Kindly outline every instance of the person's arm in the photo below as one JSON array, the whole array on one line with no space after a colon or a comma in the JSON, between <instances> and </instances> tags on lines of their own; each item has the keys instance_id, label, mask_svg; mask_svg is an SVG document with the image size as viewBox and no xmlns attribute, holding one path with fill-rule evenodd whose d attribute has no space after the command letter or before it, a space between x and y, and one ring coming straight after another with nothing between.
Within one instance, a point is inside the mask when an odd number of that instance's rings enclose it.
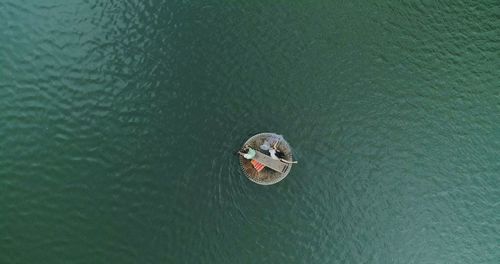
<instances>
[{"instance_id":1,"label":"person's arm","mask_svg":"<svg viewBox=\"0 0 500 264\"><path fill-rule=\"evenodd\" d=\"M277 146L277 145L279 142L280 141L276 141L272 148L278 151Z\"/></svg>"}]
</instances>

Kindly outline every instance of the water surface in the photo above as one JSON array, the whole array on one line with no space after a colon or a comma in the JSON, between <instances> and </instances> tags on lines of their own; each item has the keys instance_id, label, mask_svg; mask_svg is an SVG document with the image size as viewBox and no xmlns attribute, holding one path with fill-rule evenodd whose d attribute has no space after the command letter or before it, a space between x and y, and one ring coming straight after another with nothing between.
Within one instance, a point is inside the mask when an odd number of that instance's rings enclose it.
<instances>
[{"instance_id":1,"label":"water surface","mask_svg":"<svg viewBox=\"0 0 500 264\"><path fill-rule=\"evenodd\" d=\"M500 95L498 70L500 66L500 7L496 1L456 1L411 3L344 1L305 3L298 1L223 3L212 1L23 1L5 0L0 3L0 144L0 263L500 263ZM250 135L266 131L282 133L292 146L299 163L285 180L274 186L258 186L245 178L233 153Z\"/></svg>"}]
</instances>

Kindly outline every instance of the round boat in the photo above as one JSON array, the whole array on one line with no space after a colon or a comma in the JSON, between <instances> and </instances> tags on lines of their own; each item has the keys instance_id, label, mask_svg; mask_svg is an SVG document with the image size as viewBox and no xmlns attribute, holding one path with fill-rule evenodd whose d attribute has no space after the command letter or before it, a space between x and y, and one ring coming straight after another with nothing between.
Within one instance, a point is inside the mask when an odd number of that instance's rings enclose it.
<instances>
[{"instance_id":1,"label":"round boat","mask_svg":"<svg viewBox=\"0 0 500 264\"><path fill-rule=\"evenodd\" d=\"M253 160L247 159L240 155L239 158L242 169L246 176L252 181L258 184L265 185L269 185L274 184L284 179L290 172L292 165L291 163L287 163L271 159L266 152L259 147L266 142L273 146L275 145L278 151L284 154L284 160L292 162L292 151L290 145L286 142L282 136L274 133L261 133L253 136L246 141L243 146L248 146L257 151L257 156L255 159L267 165L260 171L258 171L252 162L256 162Z\"/></svg>"}]
</instances>

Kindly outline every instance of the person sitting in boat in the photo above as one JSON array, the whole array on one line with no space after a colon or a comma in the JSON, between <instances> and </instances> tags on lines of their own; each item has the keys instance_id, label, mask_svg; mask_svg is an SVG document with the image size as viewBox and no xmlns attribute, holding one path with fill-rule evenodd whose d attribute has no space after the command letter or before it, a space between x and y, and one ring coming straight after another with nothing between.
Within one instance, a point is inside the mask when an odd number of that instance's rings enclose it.
<instances>
[{"instance_id":1,"label":"person sitting in boat","mask_svg":"<svg viewBox=\"0 0 500 264\"><path fill-rule=\"evenodd\" d=\"M256 151L248 146L247 144L241 151L239 151L237 152L241 155L246 159L253 159L255 157L256 153Z\"/></svg>"}]
</instances>

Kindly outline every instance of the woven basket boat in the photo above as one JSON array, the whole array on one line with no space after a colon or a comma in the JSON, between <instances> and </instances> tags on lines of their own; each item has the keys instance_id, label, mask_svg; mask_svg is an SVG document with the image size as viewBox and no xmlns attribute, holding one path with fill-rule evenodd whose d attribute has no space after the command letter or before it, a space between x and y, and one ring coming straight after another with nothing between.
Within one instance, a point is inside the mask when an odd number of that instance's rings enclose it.
<instances>
[{"instance_id":1,"label":"woven basket boat","mask_svg":"<svg viewBox=\"0 0 500 264\"><path fill-rule=\"evenodd\" d=\"M242 169L246 176L252 181L258 184L265 185L269 185L274 184L284 179L290 172L292 164L285 164L280 161L275 161L279 163L283 163L282 168L279 172L268 167L259 172L254 168L250 160L246 159L240 155L239 158ZM258 151L256 158L265 154L260 153L260 147L266 140L273 145L277 140L277 149L285 155L284 159L288 161L292 161L292 151L290 145L280 135L273 133L261 133L253 136L246 141L243 145L244 146L248 145L253 149ZM259 157L261 158L270 159L270 157Z\"/></svg>"}]
</instances>

